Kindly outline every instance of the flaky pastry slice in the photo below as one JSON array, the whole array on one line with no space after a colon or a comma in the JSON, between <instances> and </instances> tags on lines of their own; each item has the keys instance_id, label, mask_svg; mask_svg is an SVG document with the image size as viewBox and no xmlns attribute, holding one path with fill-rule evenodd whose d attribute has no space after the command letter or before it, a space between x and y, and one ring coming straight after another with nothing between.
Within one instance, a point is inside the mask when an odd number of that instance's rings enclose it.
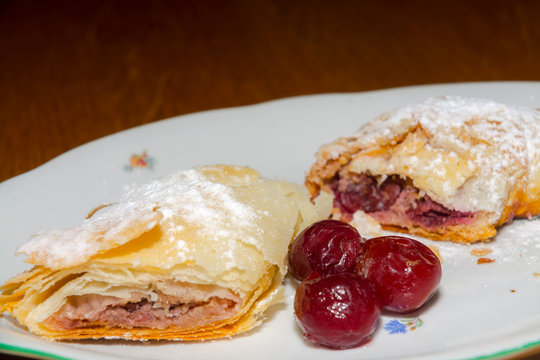
<instances>
[{"instance_id":1,"label":"flaky pastry slice","mask_svg":"<svg viewBox=\"0 0 540 360\"><path fill-rule=\"evenodd\" d=\"M321 193L334 193L333 216L349 221L359 212L365 212L387 229L407 232L438 240L450 240L464 243L487 240L495 236L497 227L517 217L531 217L540 213L540 110L508 106L488 100L457 97L430 98L422 103L408 106L383 114L363 126L355 133L322 146L316 156L316 160L306 178L306 185L313 197Z\"/></svg>"},{"instance_id":2,"label":"flaky pastry slice","mask_svg":"<svg viewBox=\"0 0 540 360\"><path fill-rule=\"evenodd\" d=\"M41 232L35 235L19 249L35 267L13 278L3 285L0 297L0 310L9 312L33 333L53 339L116 338L141 340L156 339L185 340L203 340L231 336L248 330L261 322L264 310L282 299L282 281L286 272L286 256L289 244L297 232L309 224L328 216L331 208L330 197L313 205L304 187L286 182L261 178L258 172L250 168L219 165L178 172L130 190L118 202L98 208L76 228Z\"/></svg>"}]
</instances>

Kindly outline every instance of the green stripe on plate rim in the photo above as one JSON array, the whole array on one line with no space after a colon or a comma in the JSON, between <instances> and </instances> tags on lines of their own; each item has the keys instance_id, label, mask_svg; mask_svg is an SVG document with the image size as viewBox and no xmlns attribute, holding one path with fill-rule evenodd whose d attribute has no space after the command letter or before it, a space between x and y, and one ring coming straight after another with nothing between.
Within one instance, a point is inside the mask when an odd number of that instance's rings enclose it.
<instances>
[{"instance_id":1,"label":"green stripe on plate rim","mask_svg":"<svg viewBox=\"0 0 540 360\"><path fill-rule=\"evenodd\" d=\"M65 357L42 351L30 349L23 347L16 346L0 343L0 350L6 350L11 353L17 355L25 355L38 356L42 358L52 359L57 360L72 360L72 358Z\"/></svg>"},{"instance_id":2,"label":"green stripe on plate rim","mask_svg":"<svg viewBox=\"0 0 540 360\"><path fill-rule=\"evenodd\" d=\"M508 355L519 352L527 350L539 345L540 345L540 340L536 340L538 341L533 341L517 347L500 351L493 354L480 356L468 359L469 360L484 360L491 359L496 357Z\"/></svg>"},{"instance_id":3,"label":"green stripe on plate rim","mask_svg":"<svg viewBox=\"0 0 540 360\"><path fill-rule=\"evenodd\" d=\"M65 357L42 351L30 349L22 347L10 345L8 344L0 343L0 350L6 350L10 352L14 353L37 356L57 360L72 360L72 358ZM534 347L540 345L540 339L517 347L500 351L493 354L480 356L471 358L463 358L469 360L485 360L518 352L526 350Z\"/></svg>"}]
</instances>

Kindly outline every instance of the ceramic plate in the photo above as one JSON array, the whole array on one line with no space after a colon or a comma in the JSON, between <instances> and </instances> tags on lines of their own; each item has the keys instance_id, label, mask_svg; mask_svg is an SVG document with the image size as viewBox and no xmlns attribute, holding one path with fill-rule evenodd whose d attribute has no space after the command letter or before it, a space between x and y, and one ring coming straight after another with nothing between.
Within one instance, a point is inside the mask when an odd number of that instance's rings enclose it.
<instances>
[{"instance_id":1,"label":"ceramic plate","mask_svg":"<svg viewBox=\"0 0 540 360\"><path fill-rule=\"evenodd\" d=\"M252 166L266 176L301 183L314 158L314 154L320 145L355 130L364 122L384 111L433 96L456 95L489 98L507 103L536 107L540 106L540 82L497 82L420 86L361 93L333 94L289 98L251 106L203 112L170 119L135 128L94 141L66 153L30 172L0 184L0 283L28 267L23 258L14 256L15 249L33 233L41 230L74 226L95 206L114 201L125 188L177 170L205 164L224 163ZM310 345L304 341L294 319L292 308L294 281L286 279L288 300L286 304L272 308L262 326L247 334L228 339L203 343L104 341L48 342L26 332L5 313L0 319L0 350L32 357L84 359L174 359L255 359L275 358L342 359L470 359L498 358L529 351L540 344L540 220L520 220L502 228L495 241L488 244L463 246L456 244L436 243L443 258L443 280L438 294L420 311L405 317L385 314L380 320L372 341L364 347L342 351L334 351ZM493 262L479 265L474 252L484 247Z\"/></svg>"}]
</instances>

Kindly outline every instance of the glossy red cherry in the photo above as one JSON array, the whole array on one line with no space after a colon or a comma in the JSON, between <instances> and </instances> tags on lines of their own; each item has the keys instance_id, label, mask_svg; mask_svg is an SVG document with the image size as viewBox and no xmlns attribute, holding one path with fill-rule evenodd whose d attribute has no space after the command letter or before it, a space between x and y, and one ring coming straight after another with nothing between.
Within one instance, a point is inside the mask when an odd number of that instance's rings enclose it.
<instances>
[{"instance_id":1,"label":"glossy red cherry","mask_svg":"<svg viewBox=\"0 0 540 360\"><path fill-rule=\"evenodd\" d=\"M296 319L303 332L306 339L316 344L332 348L343 349L360 346L367 342L375 328L381 312L381 303L374 285L362 276L351 273L336 274L323 277L314 272L297 287L294 305Z\"/></svg>"},{"instance_id":2,"label":"glossy red cherry","mask_svg":"<svg viewBox=\"0 0 540 360\"><path fill-rule=\"evenodd\" d=\"M322 275L326 275L345 272L355 273L357 258L360 253L361 245L364 240L355 228L347 223L335 220L323 220L313 224L301 232L295 239L291 245L288 255L290 270L293 276L298 280L302 280L314 271Z\"/></svg>"},{"instance_id":3,"label":"glossy red cherry","mask_svg":"<svg viewBox=\"0 0 540 360\"><path fill-rule=\"evenodd\" d=\"M442 276L441 264L436 255L425 245L415 240L399 236L386 236L367 240L363 245L356 272L364 276L376 286L382 301L384 309L401 313L407 313L416 310L429 300L436 291Z\"/></svg>"}]
</instances>

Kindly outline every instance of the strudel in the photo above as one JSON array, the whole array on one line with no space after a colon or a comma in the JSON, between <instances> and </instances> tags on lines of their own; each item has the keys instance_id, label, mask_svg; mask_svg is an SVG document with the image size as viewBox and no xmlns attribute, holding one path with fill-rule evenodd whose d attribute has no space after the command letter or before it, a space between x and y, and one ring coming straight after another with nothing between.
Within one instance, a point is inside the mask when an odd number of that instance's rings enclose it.
<instances>
[{"instance_id":1,"label":"strudel","mask_svg":"<svg viewBox=\"0 0 540 360\"><path fill-rule=\"evenodd\" d=\"M282 299L282 281L287 271L286 258L289 244L299 230L315 221L328 217L331 207L330 197L313 205L304 186L263 178L255 170L245 167L217 165L182 171L131 189L117 202L96 208L80 225L70 229L44 231L35 235L18 250L34 267L10 280L1 287L0 310L9 312L33 333L52 339L116 338L141 340L158 339L181 340L201 340L227 337L249 330L262 321L265 309Z\"/></svg>"},{"instance_id":2,"label":"strudel","mask_svg":"<svg viewBox=\"0 0 540 360\"><path fill-rule=\"evenodd\" d=\"M438 240L448 240L465 243L487 240L495 236L497 227L511 221L516 217L531 217L540 213L540 110L509 106L489 100L451 96L429 99L424 102L407 106L383 114L360 128L356 133L342 137L321 147L316 156L316 160L306 178L306 186L314 198L322 193L334 194L333 216L350 222L359 213L365 213L378 222L386 229L406 232Z\"/></svg>"}]
</instances>

